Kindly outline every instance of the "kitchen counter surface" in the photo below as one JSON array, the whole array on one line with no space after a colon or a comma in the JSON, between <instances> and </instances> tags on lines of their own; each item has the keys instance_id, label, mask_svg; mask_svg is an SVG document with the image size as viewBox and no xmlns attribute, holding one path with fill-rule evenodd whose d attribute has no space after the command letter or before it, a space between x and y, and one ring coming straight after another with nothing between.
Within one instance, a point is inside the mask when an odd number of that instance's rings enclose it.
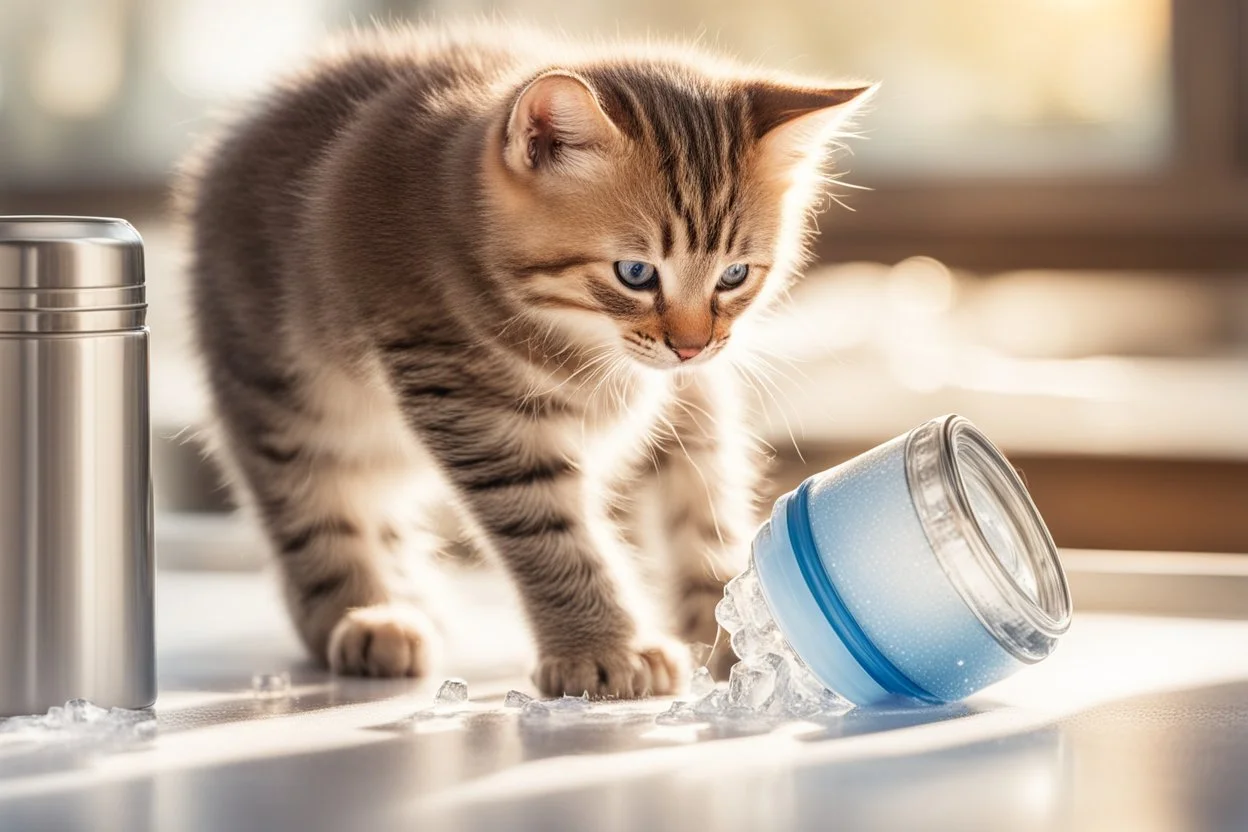
<instances>
[{"instance_id":1,"label":"kitchen counter surface","mask_svg":"<svg viewBox=\"0 0 1248 832\"><path fill-rule=\"evenodd\" d=\"M1080 614L1053 658L957 706L905 711L853 711L821 724L791 723L763 731L705 725L662 727L652 720L670 702L617 703L554 725L524 720L501 703L507 689L522 686L527 650L509 594L489 573L458 580L468 611L451 640L449 671L468 678L472 702L466 709L426 719L408 719L430 705L441 676L418 683L331 679L304 661L263 574L164 572L159 580L160 682L157 736L149 740L52 739L0 733L0 830L48 829L167 830L491 829L730 830L736 829L1005 830L1248 830L1248 621L1099 614ZM284 670L293 674L292 696L266 701L251 694L251 675Z\"/></svg>"}]
</instances>

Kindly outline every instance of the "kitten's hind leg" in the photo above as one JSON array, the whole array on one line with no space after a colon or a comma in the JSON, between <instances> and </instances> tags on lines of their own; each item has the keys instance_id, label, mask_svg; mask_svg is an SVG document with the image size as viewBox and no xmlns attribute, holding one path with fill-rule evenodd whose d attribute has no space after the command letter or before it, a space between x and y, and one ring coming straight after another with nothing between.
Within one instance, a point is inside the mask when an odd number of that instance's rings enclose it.
<instances>
[{"instance_id":1,"label":"kitten's hind leg","mask_svg":"<svg viewBox=\"0 0 1248 832\"><path fill-rule=\"evenodd\" d=\"M302 412L280 413L266 407L267 413L227 414L223 425L229 454L254 501L274 551L288 608L298 633L312 655L342 674L390 677L427 675L435 662L440 640L428 602L441 594L433 585L438 579L425 552L413 551L408 523L398 508L409 496L407 458L400 453L381 458L337 442L325 442L325 423ZM254 397L246 406L256 411Z\"/></svg>"}]
</instances>

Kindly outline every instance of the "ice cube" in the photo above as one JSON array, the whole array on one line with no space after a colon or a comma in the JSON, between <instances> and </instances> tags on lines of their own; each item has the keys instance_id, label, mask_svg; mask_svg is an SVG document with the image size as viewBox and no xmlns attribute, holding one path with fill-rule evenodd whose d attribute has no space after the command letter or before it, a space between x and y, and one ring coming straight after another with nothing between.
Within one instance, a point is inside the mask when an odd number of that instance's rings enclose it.
<instances>
[{"instance_id":1,"label":"ice cube","mask_svg":"<svg viewBox=\"0 0 1248 832\"><path fill-rule=\"evenodd\" d=\"M84 699L73 699L65 704L62 718L68 723L95 723L100 721L108 715L107 709L99 707Z\"/></svg>"},{"instance_id":2,"label":"ice cube","mask_svg":"<svg viewBox=\"0 0 1248 832\"><path fill-rule=\"evenodd\" d=\"M667 711L659 714L655 717L655 723L662 725L669 725L686 723L697 720L697 715L688 701L675 701Z\"/></svg>"},{"instance_id":3,"label":"ice cube","mask_svg":"<svg viewBox=\"0 0 1248 832\"><path fill-rule=\"evenodd\" d=\"M736 632L745 622L737 609L734 599L728 592L716 605L714 613L718 624L729 632Z\"/></svg>"},{"instance_id":4,"label":"ice cube","mask_svg":"<svg viewBox=\"0 0 1248 832\"><path fill-rule=\"evenodd\" d=\"M798 696L789 701L787 709L787 715L800 718L810 718L818 716L824 711L823 705L818 697Z\"/></svg>"},{"instance_id":5,"label":"ice cube","mask_svg":"<svg viewBox=\"0 0 1248 832\"><path fill-rule=\"evenodd\" d=\"M790 652L787 642L775 621L769 618L766 622L756 628L753 634L757 639L761 652L782 655Z\"/></svg>"},{"instance_id":6,"label":"ice cube","mask_svg":"<svg viewBox=\"0 0 1248 832\"><path fill-rule=\"evenodd\" d=\"M751 567L728 583L725 588L725 596L732 598L737 615L746 623L759 626L772 617L767 606L757 574Z\"/></svg>"},{"instance_id":7,"label":"ice cube","mask_svg":"<svg viewBox=\"0 0 1248 832\"><path fill-rule=\"evenodd\" d=\"M810 699L819 699L825 692L825 688L809 669L796 662L792 662L789 686L794 696L804 697Z\"/></svg>"},{"instance_id":8,"label":"ice cube","mask_svg":"<svg viewBox=\"0 0 1248 832\"><path fill-rule=\"evenodd\" d=\"M761 584L751 572L751 579L743 585L744 597L737 599L737 604L747 621L757 627L761 627L770 622L772 617L762 592Z\"/></svg>"},{"instance_id":9,"label":"ice cube","mask_svg":"<svg viewBox=\"0 0 1248 832\"><path fill-rule=\"evenodd\" d=\"M697 642L689 645L691 665L692 670L706 666L713 651L713 646L705 643Z\"/></svg>"},{"instance_id":10,"label":"ice cube","mask_svg":"<svg viewBox=\"0 0 1248 832\"><path fill-rule=\"evenodd\" d=\"M722 712L726 704L726 697L723 691L715 689L693 704L693 708L694 712L700 715L714 715Z\"/></svg>"},{"instance_id":11,"label":"ice cube","mask_svg":"<svg viewBox=\"0 0 1248 832\"><path fill-rule=\"evenodd\" d=\"M786 683L782 686L778 683L776 692L764 708L768 713L790 717L805 718L840 715L851 707L846 701L833 692L826 689L805 666L794 660L788 663L789 674Z\"/></svg>"},{"instance_id":12,"label":"ice cube","mask_svg":"<svg viewBox=\"0 0 1248 832\"><path fill-rule=\"evenodd\" d=\"M254 697L258 699L281 699L289 696L291 688L291 678L289 672L284 671L279 673L257 673L252 676L252 692Z\"/></svg>"},{"instance_id":13,"label":"ice cube","mask_svg":"<svg viewBox=\"0 0 1248 832\"><path fill-rule=\"evenodd\" d=\"M435 703L439 705L448 705L461 704L468 701L468 687L465 680L457 678L451 678L444 681L439 688L435 697Z\"/></svg>"},{"instance_id":14,"label":"ice cube","mask_svg":"<svg viewBox=\"0 0 1248 832\"><path fill-rule=\"evenodd\" d=\"M509 690L506 695L504 701L504 707L521 708L530 702L534 701L532 697L518 690Z\"/></svg>"},{"instance_id":15,"label":"ice cube","mask_svg":"<svg viewBox=\"0 0 1248 832\"><path fill-rule=\"evenodd\" d=\"M708 668L704 667L698 667L691 676L690 684L689 688L692 695L699 698L703 697L715 688L715 683Z\"/></svg>"},{"instance_id":16,"label":"ice cube","mask_svg":"<svg viewBox=\"0 0 1248 832\"><path fill-rule=\"evenodd\" d=\"M846 713L854 707L851 703L833 692L825 690L818 702L820 715L825 716L834 716Z\"/></svg>"},{"instance_id":17,"label":"ice cube","mask_svg":"<svg viewBox=\"0 0 1248 832\"><path fill-rule=\"evenodd\" d=\"M726 584L724 590L724 597L732 602L733 609L739 620L745 620L745 602L747 593L746 586L750 579L748 570L735 577Z\"/></svg>"},{"instance_id":18,"label":"ice cube","mask_svg":"<svg viewBox=\"0 0 1248 832\"><path fill-rule=\"evenodd\" d=\"M759 641L757 631L752 627L747 625L732 633L730 641L733 651L741 661L747 661L762 657L766 652L763 644Z\"/></svg>"},{"instance_id":19,"label":"ice cube","mask_svg":"<svg viewBox=\"0 0 1248 832\"><path fill-rule=\"evenodd\" d=\"M730 705L752 710L761 706L771 694L775 679L774 671L764 663L755 664L739 662L731 668L728 689L728 700Z\"/></svg>"},{"instance_id":20,"label":"ice cube","mask_svg":"<svg viewBox=\"0 0 1248 832\"><path fill-rule=\"evenodd\" d=\"M782 654L770 653L762 658L761 662L770 669L773 676L771 693L763 703L760 708L768 713L782 713L788 700L792 695L792 662Z\"/></svg>"}]
</instances>

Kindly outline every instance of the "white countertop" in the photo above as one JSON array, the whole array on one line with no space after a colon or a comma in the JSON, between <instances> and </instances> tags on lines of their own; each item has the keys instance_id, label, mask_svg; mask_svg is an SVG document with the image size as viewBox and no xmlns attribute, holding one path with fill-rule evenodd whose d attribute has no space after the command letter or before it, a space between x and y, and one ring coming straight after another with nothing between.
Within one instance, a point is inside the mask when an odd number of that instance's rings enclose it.
<instances>
[{"instance_id":1,"label":"white countertop","mask_svg":"<svg viewBox=\"0 0 1248 832\"><path fill-rule=\"evenodd\" d=\"M1248 758L1248 622L1080 614L1053 658L956 706L889 712L854 711L822 725L794 723L760 734L706 726L657 727L650 718L669 702L620 703L584 722L553 729L523 723L500 703L506 689L523 685L526 645L506 589L486 572L456 581L468 600L463 630L452 634L449 672L467 676L473 704L461 714L409 724L402 720L430 703L440 677L418 683L333 679L306 664L264 574L162 572L159 579L160 733L152 743L122 750L0 741L0 829L246 830L389 829L787 829L791 828L1013 830L1084 829L1248 829L1248 797L1243 788ZM251 673L290 670L294 696L272 702L252 698Z\"/></svg>"}]
</instances>

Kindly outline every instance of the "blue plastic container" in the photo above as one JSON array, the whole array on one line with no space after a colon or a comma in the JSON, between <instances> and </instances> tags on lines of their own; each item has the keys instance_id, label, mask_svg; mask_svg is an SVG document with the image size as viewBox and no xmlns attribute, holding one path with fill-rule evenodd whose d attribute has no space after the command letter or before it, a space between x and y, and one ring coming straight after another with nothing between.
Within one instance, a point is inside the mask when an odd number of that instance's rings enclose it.
<instances>
[{"instance_id":1,"label":"blue plastic container","mask_svg":"<svg viewBox=\"0 0 1248 832\"><path fill-rule=\"evenodd\" d=\"M931 703L956 701L1048 656L1070 623L1071 601L1055 546L1022 482L997 448L965 418L946 416L929 422L850 461L812 477L778 501L754 540L753 563L769 610L789 646L823 685L856 705L876 704L899 696Z\"/></svg>"}]
</instances>

